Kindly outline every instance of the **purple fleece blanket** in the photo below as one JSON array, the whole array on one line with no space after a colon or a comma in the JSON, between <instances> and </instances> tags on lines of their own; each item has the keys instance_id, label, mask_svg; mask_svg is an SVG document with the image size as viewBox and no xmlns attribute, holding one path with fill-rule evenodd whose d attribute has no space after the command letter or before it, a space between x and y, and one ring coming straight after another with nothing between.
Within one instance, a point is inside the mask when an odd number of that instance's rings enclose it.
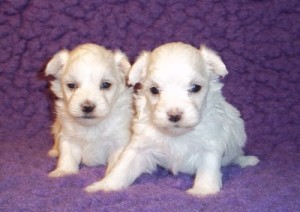
<instances>
[{"instance_id":1,"label":"purple fleece blanket","mask_svg":"<svg viewBox=\"0 0 300 212\"><path fill-rule=\"evenodd\" d=\"M300 39L300 0L249 1L243 0L210 1L212 0L188 1L109 0L105 1L91 0L0 0L0 143L0 211L243 211L300 211L300 98ZM50 179L46 174L55 167L56 160L46 155L52 144L50 126L53 120L51 101L46 81L43 76L43 70L50 57L62 48L72 48L81 43L92 42L103 45L111 49L119 48L127 53L132 62L141 50L149 50L165 42L182 41L197 46L205 44L219 52L228 68L229 74L224 80L224 94L228 100L240 110L245 121L248 137L248 144L245 150L248 154L257 155L261 161L260 165L243 169L233 166L222 168L223 176L223 189L219 194L201 199L186 195L185 190L192 185L193 176L182 174L175 176L160 167L153 175L145 174L138 178L131 187L120 192L87 194L83 191L84 187L102 177L105 170L104 166L90 168L82 165L79 174L58 179Z\"/></svg>"}]
</instances>

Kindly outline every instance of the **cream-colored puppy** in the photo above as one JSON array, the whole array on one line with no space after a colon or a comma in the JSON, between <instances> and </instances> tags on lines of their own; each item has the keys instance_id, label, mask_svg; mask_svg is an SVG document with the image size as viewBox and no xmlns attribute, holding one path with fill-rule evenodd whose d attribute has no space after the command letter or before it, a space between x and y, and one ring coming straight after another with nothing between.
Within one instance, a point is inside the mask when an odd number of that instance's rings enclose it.
<instances>
[{"instance_id":1,"label":"cream-colored puppy","mask_svg":"<svg viewBox=\"0 0 300 212\"><path fill-rule=\"evenodd\" d=\"M126 56L121 51L112 52L99 45L93 44L83 44L71 51L63 50L54 55L47 65L45 71L46 75L50 75L54 76L55 80L51 81L51 89L57 97L55 104L56 108L56 119L52 129L55 141L52 150L48 151L50 156L58 156L58 163L56 169L48 174L51 177L58 177L71 174L78 172L80 163L90 166L105 164L112 164L129 141L131 136L130 128L132 117L132 107L131 103L132 89L127 88L125 80L131 67Z\"/></svg>"},{"instance_id":2,"label":"cream-colored puppy","mask_svg":"<svg viewBox=\"0 0 300 212\"><path fill-rule=\"evenodd\" d=\"M129 75L129 80L131 84L141 83L141 87L136 96L135 102L137 111L133 126L133 137L131 142L126 148L118 160L103 180L90 186L86 190L90 192L101 190L109 191L121 189L127 187L142 173L146 172L150 173L159 165L171 170L174 174L181 172L195 175L194 185L187 193L199 196L214 194L220 191L222 185L220 168L231 163L238 164L242 167L256 165L259 161L255 156L245 156L242 149L246 141L246 136L243 122L238 111L224 99L221 92L222 84L219 80L220 76L224 76L228 73L224 64L217 54L203 45L200 50L189 45L181 43L170 43L161 46L150 52L143 52L133 66Z\"/></svg>"}]
</instances>

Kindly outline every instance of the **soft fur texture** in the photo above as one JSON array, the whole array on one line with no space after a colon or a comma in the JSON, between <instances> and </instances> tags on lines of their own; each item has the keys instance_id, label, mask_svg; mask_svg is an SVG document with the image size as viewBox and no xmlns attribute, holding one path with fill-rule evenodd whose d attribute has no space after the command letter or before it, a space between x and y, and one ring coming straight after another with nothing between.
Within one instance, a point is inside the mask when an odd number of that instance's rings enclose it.
<instances>
[{"instance_id":1,"label":"soft fur texture","mask_svg":"<svg viewBox=\"0 0 300 212\"><path fill-rule=\"evenodd\" d=\"M89 166L94 166L107 163L111 166L131 137L130 128L132 112L131 105L131 96L132 90L126 87L125 78L128 73L130 66L126 56L121 51L112 52L102 47L95 44L83 44L71 51L63 50L54 55L47 65L45 71L46 75L52 75L56 78L51 83L51 89L58 98L55 103L57 116L52 131L54 135L55 141L53 148L49 151L49 155L59 157L57 166L55 170L49 173L49 177L58 177L71 174L78 172L80 162Z\"/></svg>"},{"instance_id":2,"label":"soft fur texture","mask_svg":"<svg viewBox=\"0 0 300 212\"><path fill-rule=\"evenodd\" d=\"M133 127L133 139L103 180L88 187L86 191L93 192L99 190L111 191L127 187L139 176L144 172L152 172L158 164L170 170L175 174L181 172L195 175L194 186L187 192L193 195L201 196L218 193L222 186L221 167L233 163L237 164L243 167L256 165L259 161L255 156L244 156L243 149L246 139L244 124L237 109L225 101L221 93L222 84L219 80L219 76L225 76L228 72L220 57L213 51L203 46L199 50L189 45L181 43L168 43L157 48L152 52L143 52L133 66L129 75L129 84L142 83L142 88L137 93L135 104L137 111Z\"/></svg>"}]
</instances>

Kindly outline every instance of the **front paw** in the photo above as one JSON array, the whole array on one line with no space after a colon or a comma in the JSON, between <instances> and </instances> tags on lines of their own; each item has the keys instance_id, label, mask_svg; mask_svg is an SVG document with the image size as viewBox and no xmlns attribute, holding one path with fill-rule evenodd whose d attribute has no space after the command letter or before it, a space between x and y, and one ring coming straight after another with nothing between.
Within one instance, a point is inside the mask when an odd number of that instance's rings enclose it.
<instances>
[{"instance_id":1,"label":"front paw","mask_svg":"<svg viewBox=\"0 0 300 212\"><path fill-rule=\"evenodd\" d=\"M55 170L49 173L48 176L51 177L55 178L57 177L61 177L69 175L75 174L79 171L77 170L69 170L55 169Z\"/></svg>"},{"instance_id":2,"label":"front paw","mask_svg":"<svg viewBox=\"0 0 300 212\"><path fill-rule=\"evenodd\" d=\"M106 187L105 186L102 182L97 182L95 183L94 183L90 185L85 188L85 191L89 193L94 193L102 190L103 191L107 191Z\"/></svg>"},{"instance_id":3,"label":"front paw","mask_svg":"<svg viewBox=\"0 0 300 212\"><path fill-rule=\"evenodd\" d=\"M94 193L100 191L106 191L104 192L115 191L120 190L122 188L121 186L116 184L116 183L103 180L102 180L98 182L96 182L90 185L85 188L85 191L89 193Z\"/></svg>"},{"instance_id":4,"label":"front paw","mask_svg":"<svg viewBox=\"0 0 300 212\"><path fill-rule=\"evenodd\" d=\"M211 180L214 178L212 177L208 179L210 180L204 180L202 177L202 182L200 183L198 183L191 188L187 190L187 194L188 193L194 196L201 197L205 197L205 196L217 194L221 189L222 185L221 179L217 180L218 179Z\"/></svg>"},{"instance_id":5,"label":"front paw","mask_svg":"<svg viewBox=\"0 0 300 212\"><path fill-rule=\"evenodd\" d=\"M199 197L203 197L216 194L220 191L220 188L211 188L205 187L207 188L191 188L187 190L187 193L193 196Z\"/></svg>"},{"instance_id":6,"label":"front paw","mask_svg":"<svg viewBox=\"0 0 300 212\"><path fill-rule=\"evenodd\" d=\"M57 150L53 148L54 149L49 150L48 152L48 156L55 158L56 158L60 155L59 154L58 150Z\"/></svg>"}]
</instances>

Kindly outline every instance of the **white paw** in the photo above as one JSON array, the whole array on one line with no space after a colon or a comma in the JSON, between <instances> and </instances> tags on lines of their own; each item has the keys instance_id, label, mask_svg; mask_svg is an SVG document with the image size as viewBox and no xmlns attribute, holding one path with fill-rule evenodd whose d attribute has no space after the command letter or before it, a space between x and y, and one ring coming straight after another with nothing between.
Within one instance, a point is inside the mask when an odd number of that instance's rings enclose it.
<instances>
[{"instance_id":1,"label":"white paw","mask_svg":"<svg viewBox=\"0 0 300 212\"><path fill-rule=\"evenodd\" d=\"M255 156L242 156L238 158L237 158L235 162L243 168L247 167L248 166L254 166L258 164L259 163L259 159Z\"/></svg>"},{"instance_id":2,"label":"white paw","mask_svg":"<svg viewBox=\"0 0 300 212\"><path fill-rule=\"evenodd\" d=\"M253 166L257 165L260 161L256 156L248 156L248 166Z\"/></svg>"},{"instance_id":3,"label":"white paw","mask_svg":"<svg viewBox=\"0 0 300 212\"><path fill-rule=\"evenodd\" d=\"M75 174L79 171L77 170L69 170L55 169L55 170L49 173L48 176L51 177L61 177L69 175Z\"/></svg>"},{"instance_id":4,"label":"white paw","mask_svg":"<svg viewBox=\"0 0 300 212\"><path fill-rule=\"evenodd\" d=\"M191 188L187 190L187 193L194 196L199 197L205 197L205 196L217 194L220 190L221 189L215 188L211 188L207 187L205 188L201 188L203 189L197 188Z\"/></svg>"},{"instance_id":5,"label":"white paw","mask_svg":"<svg viewBox=\"0 0 300 212\"><path fill-rule=\"evenodd\" d=\"M104 182L102 181L98 182L96 182L90 185L85 188L85 191L89 193L92 193L100 191L113 191L118 189L115 189L111 186L110 186Z\"/></svg>"},{"instance_id":6,"label":"white paw","mask_svg":"<svg viewBox=\"0 0 300 212\"><path fill-rule=\"evenodd\" d=\"M101 191L106 191L105 186L104 187L103 183L99 182L95 182L97 183L94 183L86 187L85 190L86 192L91 193L97 192L103 190Z\"/></svg>"},{"instance_id":7,"label":"white paw","mask_svg":"<svg viewBox=\"0 0 300 212\"><path fill-rule=\"evenodd\" d=\"M51 157L56 158L59 156L59 153L56 149L52 149L48 151L48 155Z\"/></svg>"},{"instance_id":8,"label":"white paw","mask_svg":"<svg viewBox=\"0 0 300 212\"><path fill-rule=\"evenodd\" d=\"M116 191L121 189L122 187L118 185L115 183L103 180L102 180L98 182L96 182L90 185L85 188L85 191L89 193L92 193L100 191L105 191L107 192L112 191Z\"/></svg>"}]
</instances>

